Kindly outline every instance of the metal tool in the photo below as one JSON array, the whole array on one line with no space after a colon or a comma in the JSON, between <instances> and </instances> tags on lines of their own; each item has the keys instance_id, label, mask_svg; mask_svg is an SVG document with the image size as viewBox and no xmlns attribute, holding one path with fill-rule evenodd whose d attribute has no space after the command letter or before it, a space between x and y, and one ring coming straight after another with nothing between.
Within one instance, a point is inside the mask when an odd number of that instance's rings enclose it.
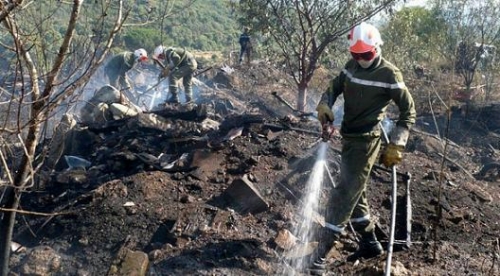
<instances>
[{"instance_id":1,"label":"metal tool","mask_svg":"<svg viewBox=\"0 0 500 276\"><path fill-rule=\"evenodd\" d=\"M409 249L412 243L411 237L412 229L412 207L410 195L410 186L411 174L407 172L406 175L405 183L406 193L406 245Z\"/></svg>"},{"instance_id":2,"label":"metal tool","mask_svg":"<svg viewBox=\"0 0 500 276\"><path fill-rule=\"evenodd\" d=\"M396 166L391 166L392 187L392 191L391 195L392 197L391 216L390 233L388 247L387 252L387 256L385 268L385 275L390 276L394 241L395 229L396 220L397 198L397 175ZM389 137L386 131L380 123L380 125L383 135L383 137L386 143L389 144Z\"/></svg>"},{"instance_id":3,"label":"metal tool","mask_svg":"<svg viewBox=\"0 0 500 276\"><path fill-rule=\"evenodd\" d=\"M400 172L397 172L397 176L399 176L405 184L406 211L406 237L405 244L406 248L410 248L412 244L411 236L412 230L412 206L410 192L410 184L412 176L409 172L404 173ZM381 166L374 163L373 170L380 170L386 172L392 173L392 170ZM403 242L397 242L400 244Z\"/></svg>"}]
</instances>

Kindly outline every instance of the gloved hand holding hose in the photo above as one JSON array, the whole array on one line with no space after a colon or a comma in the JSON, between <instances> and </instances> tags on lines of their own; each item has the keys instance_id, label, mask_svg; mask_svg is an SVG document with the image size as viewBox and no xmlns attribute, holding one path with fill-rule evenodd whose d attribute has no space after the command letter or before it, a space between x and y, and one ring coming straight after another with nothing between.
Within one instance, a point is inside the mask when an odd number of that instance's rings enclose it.
<instances>
[{"instance_id":1,"label":"gloved hand holding hose","mask_svg":"<svg viewBox=\"0 0 500 276\"><path fill-rule=\"evenodd\" d=\"M163 79L164 78L168 77L171 71L169 67L168 66L164 68L163 68L159 75L158 79L159 81Z\"/></svg>"},{"instance_id":2,"label":"gloved hand holding hose","mask_svg":"<svg viewBox=\"0 0 500 276\"><path fill-rule=\"evenodd\" d=\"M317 107L316 109L318 113L318 119L321 123L322 127L322 137L324 141L328 141L333 135L335 131L335 128L333 127L334 115L331 109L328 105L328 104L324 102L320 102Z\"/></svg>"}]
</instances>

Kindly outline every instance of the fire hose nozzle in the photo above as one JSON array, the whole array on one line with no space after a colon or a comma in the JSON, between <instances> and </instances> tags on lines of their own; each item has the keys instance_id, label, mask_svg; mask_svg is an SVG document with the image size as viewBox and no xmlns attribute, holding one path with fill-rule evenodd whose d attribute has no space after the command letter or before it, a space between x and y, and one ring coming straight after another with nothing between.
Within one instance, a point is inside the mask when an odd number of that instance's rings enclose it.
<instances>
[{"instance_id":1,"label":"fire hose nozzle","mask_svg":"<svg viewBox=\"0 0 500 276\"><path fill-rule=\"evenodd\" d=\"M321 137L323 140L325 142L329 141L334 135L336 129L335 128L332 123L327 123L322 126L322 133Z\"/></svg>"}]
</instances>

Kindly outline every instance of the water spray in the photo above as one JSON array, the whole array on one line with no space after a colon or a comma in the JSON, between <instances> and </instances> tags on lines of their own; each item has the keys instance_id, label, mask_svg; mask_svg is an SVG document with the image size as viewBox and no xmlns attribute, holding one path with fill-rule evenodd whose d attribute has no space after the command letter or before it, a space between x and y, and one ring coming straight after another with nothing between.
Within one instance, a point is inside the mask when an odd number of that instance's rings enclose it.
<instances>
[{"instance_id":1,"label":"water spray","mask_svg":"<svg viewBox=\"0 0 500 276\"><path fill-rule=\"evenodd\" d=\"M300 245L296 246L288 255L293 257L291 264L292 271L285 271L284 275L296 275L296 271L302 271L308 263L303 257L309 255L314 247L312 242L311 242L314 237L313 225L317 222L317 211L319 207L319 202L326 165L326 154L328 146L326 142L319 144L317 157L306 184L305 191L300 200L301 205L300 209L300 217L299 222L293 231L294 236L296 236L300 242Z\"/></svg>"},{"instance_id":2,"label":"water spray","mask_svg":"<svg viewBox=\"0 0 500 276\"><path fill-rule=\"evenodd\" d=\"M328 167L327 161L328 143L333 137L336 131L332 122L323 125L319 139L314 144L319 143L317 150L317 157L310 174L305 188L305 192L299 201L301 203L300 214L301 218L293 233L302 244L292 250L289 254L297 258L292 260L291 266L292 270L285 272L285 275L296 275L296 271L303 271L305 265L310 263L305 261L304 257L311 253L310 251L313 247L312 239L314 238L314 231L312 231L314 223L319 223L321 226L317 211L319 208L319 200L321 193L323 182L325 178L325 172L328 176L328 181L335 187L335 182Z\"/></svg>"}]
</instances>

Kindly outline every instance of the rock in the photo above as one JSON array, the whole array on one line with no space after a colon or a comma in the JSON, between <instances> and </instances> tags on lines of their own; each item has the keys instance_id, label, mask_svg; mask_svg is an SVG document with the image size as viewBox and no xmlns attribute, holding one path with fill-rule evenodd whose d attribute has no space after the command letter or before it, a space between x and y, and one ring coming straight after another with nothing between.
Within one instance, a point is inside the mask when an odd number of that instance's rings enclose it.
<instances>
[{"instance_id":1,"label":"rock","mask_svg":"<svg viewBox=\"0 0 500 276\"><path fill-rule=\"evenodd\" d=\"M111 111L112 115L115 120L121 119L129 117L137 116L139 112L133 108L122 104L116 103L114 103L109 105L109 110Z\"/></svg>"},{"instance_id":2,"label":"rock","mask_svg":"<svg viewBox=\"0 0 500 276\"><path fill-rule=\"evenodd\" d=\"M478 199L482 202L487 203L492 202L493 198L491 194L485 189L478 185L480 183L468 182L464 184L464 188L470 192Z\"/></svg>"},{"instance_id":3,"label":"rock","mask_svg":"<svg viewBox=\"0 0 500 276\"><path fill-rule=\"evenodd\" d=\"M57 254L55 250L50 247L46 246L41 246L33 248L24 261L24 263L21 268L21 274L29 276L44 276L55 275L60 270L61 266L61 256Z\"/></svg>"},{"instance_id":4,"label":"rock","mask_svg":"<svg viewBox=\"0 0 500 276\"><path fill-rule=\"evenodd\" d=\"M204 149L194 150L194 152L192 155L191 161L189 165L190 168L196 168L196 172L193 176L198 179L205 181L206 177L214 173L219 169L221 165L224 160L220 153L214 152ZM202 173L205 176L201 176Z\"/></svg>"},{"instance_id":5,"label":"rock","mask_svg":"<svg viewBox=\"0 0 500 276\"><path fill-rule=\"evenodd\" d=\"M232 205L234 206L235 211L243 214L246 213L251 213L253 214L265 211L269 208L269 206L265 199L261 196L258 190L253 186L252 182L248 180L246 176L234 180L228 188L224 191L222 196Z\"/></svg>"},{"instance_id":6,"label":"rock","mask_svg":"<svg viewBox=\"0 0 500 276\"><path fill-rule=\"evenodd\" d=\"M255 264L259 270L263 272L263 275L271 275L272 273L274 264L264 260L260 258L258 258L255 260Z\"/></svg>"},{"instance_id":7,"label":"rock","mask_svg":"<svg viewBox=\"0 0 500 276\"><path fill-rule=\"evenodd\" d=\"M381 261L378 262L378 263L371 265L364 266L360 269L353 274L357 275L384 275L385 267L385 260ZM398 261L393 261L391 266L391 270L390 275L393 276L404 276L411 275L410 273L402 263Z\"/></svg>"},{"instance_id":8,"label":"rock","mask_svg":"<svg viewBox=\"0 0 500 276\"><path fill-rule=\"evenodd\" d=\"M230 222L231 217L231 213L227 211L221 210L219 209L212 220L211 224L209 226L217 233L218 233L227 229L226 225L229 220Z\"/></svg>"},{"instance_id":9,"label":"rock","mask_svg":"<svg viewBox=\"0 0 500 276\"><path fill-rule=\"evenodd\" d=\"M396 276L410 275L410 273L402 263L398 261L397 261L392 264L392 268L391 275Z\"/></svg>"},{"instance_id":10,"label":"rock","mask_svg":"<svg viewBox=\"0 0 500 276\"><path fill-rule=\"evenodd\" d=\"M192 197L194 196L187 194L189 195L184 195L180 198L180 202L183 203L192 203L196 201L195 197Z\"/></svg>"},{"instance_id":11,"label":"rock","mask_svg":"<svg viewBox=\"0 0 500 276\"><path fill-rule=\"evenodd\" d=\"M125 198L128 194L128 190L127 188L121 181L117 180L113 180L102 185L98 188L95 190L94 195L95 198L114 198L112 197Z\"/></svg>"},{"instance_id":12,"label":"rock","mask_svg":"<svg viewBox=\"0 0 500 276\"><path fill-rule=\"evenodd\" d=\"M274 241L278 247L285 250L289 250L295 246L297 242L298 238L293 235L290 231L286 229L283 229L279 231L277 236L274 240Z\"/></svg>"},{"instance_id":13,"label":"rock","mask_svg":"<svg viewBox=\"0 0 500 276\"><path fill-rule=\"evenodd\" d=\"M108 276L119 276L123 275L132 276L144 276L146 275L149 263L148 255L146 253L139 251L133 251L129 249L123 249L125 250L123 259L118 264L114 265L109 271Z\"/></svg>"},{"instance_id":14,"label":"rock","mask_svg":"<svg viewBox=\"0 0 500 276\"><path fill-rule=\"evenodd\" d=\"M270 130L269 130L267 134L267 136L266 136L269 141L272 141L279 137L279 136L283 134L283 131L280 131L274 132Z\"/></svg>"},{"instance_id":15,"label":"rock","mask_svg":"<svg viewBox=\"0 0 500 276\"><path fill-rule=\"evenodd\" d=\"M203 182L207 182L208 178L204 172L200 169L199 168L189 173L189 177L190 176L194 178Z\"/></svg>"}]
</instances>

